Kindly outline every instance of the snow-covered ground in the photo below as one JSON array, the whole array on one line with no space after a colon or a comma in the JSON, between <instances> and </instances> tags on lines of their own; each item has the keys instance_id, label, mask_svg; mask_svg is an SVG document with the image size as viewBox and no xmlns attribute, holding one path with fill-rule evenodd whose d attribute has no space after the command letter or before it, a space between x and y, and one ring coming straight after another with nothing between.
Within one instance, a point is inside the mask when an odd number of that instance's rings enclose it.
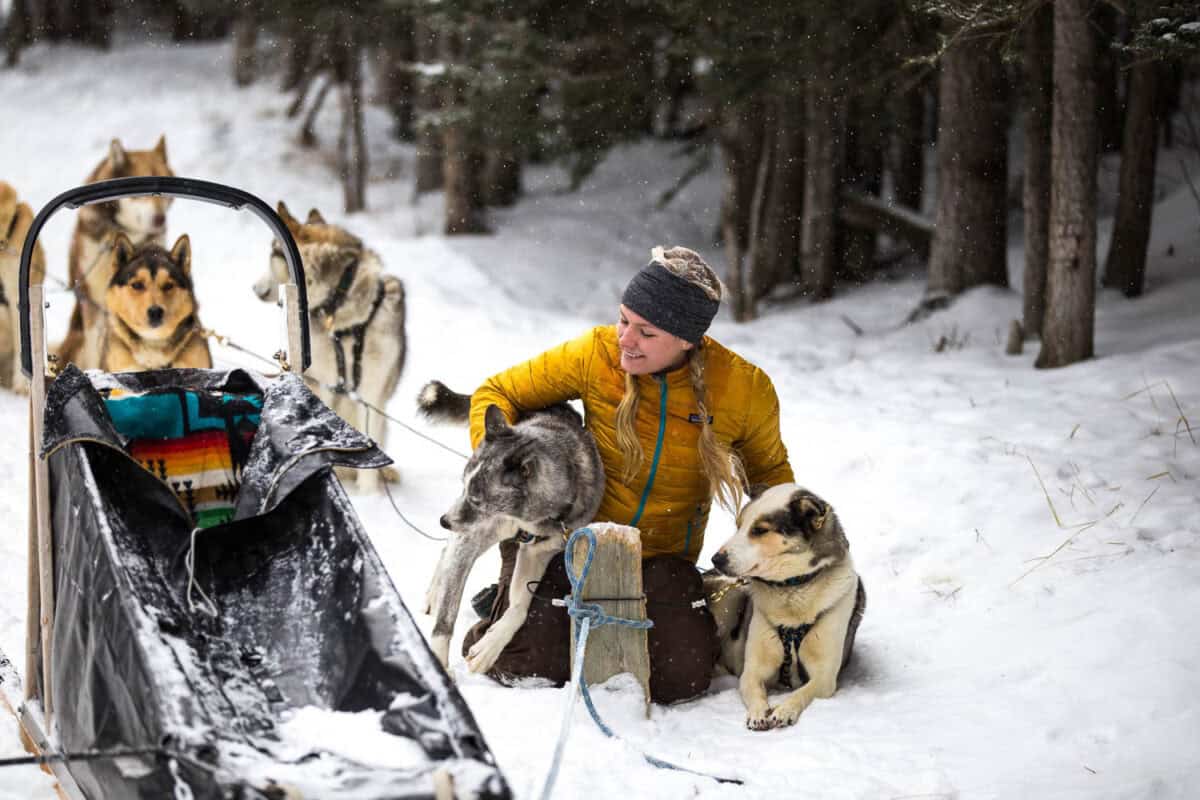
<instances>
[{"instance_id":1,"label":"snow-covered ground","mask_svg":"<svg viewBox=\"0 0 1200 800\"><path fill-rule=\"evenodd\" d=\"M1096 360L1052 372L1033 370L1036 346L1017 358L1002 355L1007 321L1020 316L1020 294L991 288L968 292L949 310L909 327L899 324L923 293L922 276L902 277L843 292L831 303L768 308L755 323L735 326L723 312L712 334L770 372L782 400L782 429L798 479L835 504L870 597L853 667L835 698L811 705L795 727L764 733L748 732L735 684L726 677L699 701L653 710L646 720L628 692L597 690L600 711L630 744L605 739L578 707L555 795L566 798L928 797L933 798L1187 798L1200 783L1200 641L1194 622L1200 588L1200 210L1177 176L1182 150L1163 152L1146 296L1133 301L1101 291L1096 316ZM551 168L528 175L529 195L514 209L495 214L496 235L447 239L439 235L440 196L411 200L412 149L386 138L387 114L371 108L369 212L346 219L333 171L334 103L321 119L319 150L302 151L274 79L240 91L231 86L227 46L174 47L145 44L104 55L70 48L33 48L15 72L0 72L0 104L8 114L0 140L0 173L35 209L84 178L116 135L130 148L148 147L164 132L177 174L231 183L304 214L313 205L362 236L408 287L410 358L388 412L462 451L465 432L425 427L412 413L415 391L431 377L468 391L489 374L613 317L620 289L658 243L692 245L722 263L708 242L716 220L720 182L713 172L699 178L665 211L654 201L685 167L663 143L616 150L578 194L563 194L564 177ZM269 234L260 221L203 204L177 201L170 213L170 237L190 233L204 323L261 353L273 352L279 323L249 288L267 262ZM548 766L567 689L502 687L466 672L457 654L451 667L517 796L535 797ZM0 587L0 646L19 662L24 648L27 401L3 392L0 417L15 446L0 449ZM430 533L457 490L461 460L395 425L386 444L403 476L394 494L405 514ZM359 497L354 503L411 610L418 611L439 547L400 523L384 497ZM32 769L0 769L0 797L51 798L50 781ZM63 212L43 235L52 274L64 277L71 218ZM652 767L640 759L639 748L681 764L744 778L742 788ZM730 518L714 513L701 564L733 530ZM492 554L478 565L467 591L493 581L499 560ZM52 339L64 331L69 298L52 294ZM2 718L0 753L19 754L14 724ZM1021 249L1015 237L1009 260L1019 286ZM253 363L218 349L219 363ZM474 620L464 607L457 635Z\"/></svg>"}]
</instances>

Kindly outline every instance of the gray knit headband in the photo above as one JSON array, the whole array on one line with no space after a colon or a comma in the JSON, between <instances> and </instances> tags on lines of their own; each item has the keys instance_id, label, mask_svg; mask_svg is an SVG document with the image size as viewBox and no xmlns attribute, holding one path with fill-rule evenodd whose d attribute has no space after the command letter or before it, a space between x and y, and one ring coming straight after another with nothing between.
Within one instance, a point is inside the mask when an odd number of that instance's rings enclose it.
<instances>
[{"instance_id":1,"label":"gray knit headband","mask_svg":"<svg viewBox=\"0 0 1200 800\"><path fill-rule=\"evenodd\" d=\"M622 297L622 304L655 326L693 344L698 344L709 327L719 308L719 301L711 298L701 287L674 273L657 261L652 261L632 278Z\"/></svg>"}]
</instances>

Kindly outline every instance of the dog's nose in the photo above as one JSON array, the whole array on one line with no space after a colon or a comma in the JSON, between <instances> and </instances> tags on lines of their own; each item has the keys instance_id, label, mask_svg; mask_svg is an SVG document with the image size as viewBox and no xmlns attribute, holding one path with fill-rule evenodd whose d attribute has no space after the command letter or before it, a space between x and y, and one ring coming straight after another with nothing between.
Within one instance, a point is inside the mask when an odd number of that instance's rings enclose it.
<instances>
[{"instance_id":1,"label":"dog's nose","mask_svg":"<svg viewBox=\"0 0 1200 800\"><path fill-rule=\"evenodd\" d=\"M713 566L723 573L728 566L729 560L728 556L724 551L719 551L713 555L712 560Z\"/></svg>"},{"instance_id":2,"label":"dog's nose","mask_svg":"<svg viewBox=\"0 0 1200 800\"><path fill-rule=\"evenodd\" d=\"M164 310L161 306L155 305L147 308L147 316L149 323L152 327L156 327L162 323L164 314Z\"/></svg>"},{"instance_id":3,"label":"dog's nose","mask_svg":"<svg viewBox=\"0 0 1200 800\"><path fill-rule=\"evenodd\" d=\"M159 213L154 216L152 221L155 228L161 228L165 227L166 217L164 213Z\"/></svg>"},{"instance_id":4,"label":"dog's nose","mask_svg":"<svg viewBox=\"0 0 1200 800\"><path fill-rule=\"evenodd\" d=\"M440 526L447 530L452 530L448 520L446 515L442 515L439 520Z\"/></svg>"}]
</instances>

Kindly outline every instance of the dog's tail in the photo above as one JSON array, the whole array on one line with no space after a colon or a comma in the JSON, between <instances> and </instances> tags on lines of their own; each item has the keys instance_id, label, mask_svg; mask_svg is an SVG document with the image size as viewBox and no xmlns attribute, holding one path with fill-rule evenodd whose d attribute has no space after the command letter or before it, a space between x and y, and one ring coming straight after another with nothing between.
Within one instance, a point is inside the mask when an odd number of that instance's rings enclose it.
<instances>
[{"instance_id":1,"label":"dog's tail","mask_svg":"<svg viewBox=\"0 0 1200 800\"><path fill-rule=\"evenodd\" d=\"M468 421L472 396L455 392L437 380L426 383L418 395L417 404L419 412L427 418L436 421L463 423Z\"/></svg>"}]
</instances>

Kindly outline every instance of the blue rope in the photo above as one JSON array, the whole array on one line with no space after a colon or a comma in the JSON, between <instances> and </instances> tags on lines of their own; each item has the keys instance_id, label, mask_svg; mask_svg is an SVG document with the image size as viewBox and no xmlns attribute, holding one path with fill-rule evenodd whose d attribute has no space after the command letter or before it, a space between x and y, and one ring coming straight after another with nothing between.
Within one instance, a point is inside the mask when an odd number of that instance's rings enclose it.
<instances>
[{"instance_id":1,"label":"blue rope","mask_svg":"<svg viewBox=\"0 0 1200 800\"><path fill-rule=\"evenodd\" d=\"M600 717L592 701L587 682L583 675L587 639L591 627L612 624L641 629L651 628L654 623L650 620L632 620L605 614L599 604L582 602L582 593L597 545L596 534L589 526L573 531L567 543L564 558L567 576L571 586L571 593L566 599L567 612L577 622L574 666L572 670L572 684L579 690L570 692L551 768L540 796L541 800L548 800L556 779L570 724L576 698L581 695L593 721L607 737L621 739ZM741 780L716 776L682 767L642 752L642 758L655 767L679 771L716 780L722 783L743 784ZM581 536L587 538L588 546L582 570L576 579L573 565L574 545Z\"/></svg>"}]
</instances>

